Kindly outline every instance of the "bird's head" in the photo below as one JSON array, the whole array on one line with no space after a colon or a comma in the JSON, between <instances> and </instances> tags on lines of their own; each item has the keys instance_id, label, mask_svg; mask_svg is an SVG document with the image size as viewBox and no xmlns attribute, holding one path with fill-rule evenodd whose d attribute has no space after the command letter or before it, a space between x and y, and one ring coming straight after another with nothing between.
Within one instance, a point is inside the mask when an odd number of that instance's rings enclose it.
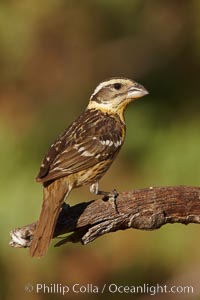
<instances>
[{"instance_id":1,"label":"bird's head","mask_svg":"<svg viewBox=\"0 0 200 300\"><path fill-rule=\"evenodd\" d=\"M88 105L88 109L96 108L104 111L110 113L114 113L123 114L124 110L128 104L136 99L144 96L148 94L148 92L143 86L132 80L125 78L111 78L100 83L96 88L90 98L90 101Z\"/></svg>"}]
</instances>

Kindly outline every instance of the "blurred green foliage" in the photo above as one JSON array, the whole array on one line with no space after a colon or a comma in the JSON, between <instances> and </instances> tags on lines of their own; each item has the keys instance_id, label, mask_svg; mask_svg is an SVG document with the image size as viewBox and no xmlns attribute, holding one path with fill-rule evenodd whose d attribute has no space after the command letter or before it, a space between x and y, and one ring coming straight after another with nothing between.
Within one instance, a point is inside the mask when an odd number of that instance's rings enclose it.
<instances>
[{"instance_id":1,"label":"blurred green foliage","mask_svg":"<svg viewBox=\"0 0 200 300\"><path fill-rule=\"evenodd\" d=\"M41 207L42 197L42 187L34 182L42 158L49 145L62 130L73 121L75 117L83 111L93 90L98 83L107 77L122 76L133 78L145 86L151 94L130 106L126 111L127 127L127 136L125 145L117 161L100 184L107 189L125 190L150 186L175 185L198 185L200 174L200 138L200 92L199 88L200 52L200 1L174 0L167 1L161 0L110 1L100 0L90 1L52 0L48 1L1 0L0 7L0 156L1 169L0 173L1 187L0 222L1 231L0 278L0 299L55 299L55 295L26 293L24 289L25 284L43 282L72 284L77 283L91 283L99 285L109 281L121 284L162 283L175 281L179 283L194 284L199 273L199 227L192 224L187 227L178 225L166 226L155 232L125 231L106 236L87 246L69 245L59 249L51 248L44 259L34 260L28 257L27 250L8 248L9 230L36 220ZM84 201L92 198L87 188L71 192L70 203L78 199ZM121 295L109 295L110 298L120 299ZM77 295L87 300L90 295ZM95 300L100 295L91 295ZM58 299L64 298L57 294ZM132 298L132 294L125 298ZM68 297L74 298L73 294Z\"/></svg>"}]
</instances>

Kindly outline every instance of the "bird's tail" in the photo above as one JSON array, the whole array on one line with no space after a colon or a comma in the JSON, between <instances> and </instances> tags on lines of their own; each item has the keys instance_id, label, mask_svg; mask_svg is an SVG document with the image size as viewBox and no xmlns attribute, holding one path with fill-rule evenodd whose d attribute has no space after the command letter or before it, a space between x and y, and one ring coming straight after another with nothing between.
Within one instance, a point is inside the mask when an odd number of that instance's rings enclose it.
<instances>
[{"instance_id":1,"label":"bird's tail","mask_svg":"<svg viewBox=\"0 0 200 300\"><path fill-rule=\"evenodd\" d=\"M43 190L43 200L42 209L40 215L39 220L37 224L33 239L29 251L30 256L35 257L39 257L44 256L47 251L54 232L55 227L57 219L61 209L62 204L65 198L71 192L71 188L67 182L62 178L56 180L47 186Z\"/></svg>"}]
</instances>

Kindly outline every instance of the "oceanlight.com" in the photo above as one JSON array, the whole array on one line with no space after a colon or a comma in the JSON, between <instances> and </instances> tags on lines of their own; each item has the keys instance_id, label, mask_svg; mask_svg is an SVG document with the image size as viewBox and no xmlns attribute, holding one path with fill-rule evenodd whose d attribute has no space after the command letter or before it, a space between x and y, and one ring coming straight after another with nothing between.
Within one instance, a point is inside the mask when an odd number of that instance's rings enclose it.
<instances>
[{"instance_id":1,"label":"oceanlight.com","mask_svg":"<svg viewBox=\"0 0 200 300\"><path fill-rule=\"evenodd\" d=\"M48 294L57 294L65 296L70 293L79 294L105 294L103 293L112 294L148 294L152 296L159 294L193 294L194 290L193 286L189 285L184 286L182 285L162 285L158 284L152 285L145 283L141 285L123 285L112 283L106 283L102 285L97 285L89 283L84 285L76 283L72 285L67 285L59 283L53 283L49 284L43 283L38 283L34 285L30 283L25 285L25 290L27 293Z\"/></svg>"}]
</instances>

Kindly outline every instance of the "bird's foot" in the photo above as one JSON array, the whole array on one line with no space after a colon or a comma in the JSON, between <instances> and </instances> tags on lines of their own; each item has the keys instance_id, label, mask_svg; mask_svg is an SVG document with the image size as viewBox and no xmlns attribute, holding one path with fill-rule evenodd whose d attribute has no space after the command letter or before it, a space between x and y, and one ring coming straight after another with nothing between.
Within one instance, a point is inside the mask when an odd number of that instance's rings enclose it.
<instances>
[{"instance_id":1,"label":"bird's foot","mask_svg":"<svg viewBox=\"0 0 200 300\"><path fill-rule=\"evenodd\" d=\"M118 193L116 189L115 189L111 192L109 192L105 193L105 194L102 199L104 201L110 201L117 214L119 214L119 212L117 206L117 198L119 194Z\"/></svg>"},{"instance_id":2,"label":"bird's foot","mask_svg":"<svg viewBox=\"0 0 200 300\"><path fill-rule=\"evenodd\" d=\"M112 192L107 192L99 190L98 182L96 182L94 183L90 186L90 192L96 194L96 195L100 195L104 196L102 198L103 201L109 201L107 200L111 201L112 204L113 202L113 206L117 214L119 214L117 207L116 201L118 196L118 194L115 188Z\"/></svg>"}]
</instances>

